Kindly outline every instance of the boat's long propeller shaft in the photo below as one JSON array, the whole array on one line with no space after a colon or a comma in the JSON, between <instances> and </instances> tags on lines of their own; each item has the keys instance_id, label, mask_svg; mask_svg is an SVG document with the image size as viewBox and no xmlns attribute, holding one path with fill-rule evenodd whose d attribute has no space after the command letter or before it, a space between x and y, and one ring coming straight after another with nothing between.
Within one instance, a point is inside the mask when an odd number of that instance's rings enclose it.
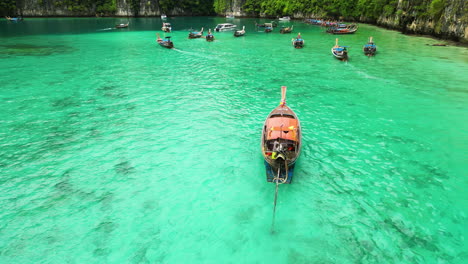
<instances>
[{"instance_id":1,"label":"boat's long propeller shaft","mask_svg":"<svg viewBox=\"0 0 468 264\"><path fill-rule=\"evenodd\" d=\"M271 229L271 233L274 233L274 229L275 219L276 208L278 192L279 182L280 178L280 174L281 168L278 168L278 173L276 178L276 182L275 193L274 200L273 215Z\"/></svg>"}]
</instances>

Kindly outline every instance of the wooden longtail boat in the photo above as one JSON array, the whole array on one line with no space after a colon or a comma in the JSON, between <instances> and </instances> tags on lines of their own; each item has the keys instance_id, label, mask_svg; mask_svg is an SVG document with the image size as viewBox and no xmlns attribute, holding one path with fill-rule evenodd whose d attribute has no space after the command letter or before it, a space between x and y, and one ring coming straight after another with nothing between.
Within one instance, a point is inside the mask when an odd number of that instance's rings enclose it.
<instances>
[{"instance_id":1,"label":"wooden longtail boat","mask_svg":"<svg viewBox=\"0 0 468 264\"><path fill-rule=\"evenodd\" d=\"M119 24L114 27L118 29L124 28L127 28L129 25L129 23L125 24L121 23L123 24Z\"/></svg>"},{"instance_id":2,"label":"wooden longtail boat","mask_svg":"<svg viewBox=\"0 0 468 264\"><path fill-rule=\"evenodd\" d=\"M207 40L205 41L211 42L215 40L213 39L215 39L213 34L211 33L211 29L209 29L208 33L205 38Z\"/></svg>"},{"instance_id":3,"label":"wooden longtail boat","mask_svg":"<svg viewBox=\"0 0 468 264\"><path fill-rule=\"evenodd\" d=\"M242 30L237 30L234 32L234 36L237 37L244 36L245 34L245 27L244 25Z\"/></svg>"},{"instance_id":4,"label":"wooden longtail boat","mask_svg":"<svg viewBox=\"0 0 468 264\"><path fill-rule=\"evenodd\" d=\"M350 25L344 25L344 28L343 25L339 25L336 27L332 27L328 28L326 32L328 33L337 34L351 34L355 33L358 29L358 26L354 24Z\"/></svg>"},{"instance_id":5,"label":"wooden longtail boat","mask_svg":"<svg viewBox=\"0 0 468 264\"><path fill-rule=\"evenodd\" d=\"M171 49L172 48L174 47L173 43L170 38L172 37L165 37L165 39L160 38L159 33L155 34L157 35L157 39L156 41L160 46Z\"/></svg>"},{"instance_id":6,"label":"wooden longtail boat","mask_svg":"<svg viewBox=\"0 0 468 264\"><path fill-rule=\"evenodd\" d=\"M189 35L188 38L191 39L197 38L201 38L203 34L203 26L199 32L194 31L190 32L189 31Z\"/></svg>"},{"instance_id":7,"label":"wooden longtail boat","mask_svg":"<svg viewBox=\"0 0 468 264\"><path fill-rule=\"evenodd\" d=\"M335 58L339 59L340 60L348 60L348 51L346 46L339 46L338 43L338 38L336 38L336 43L334 47L332 47L331 51Z\"/></svg>"},{"instance_id":8,"label":"wooden longtail boat","mask_svg":"<svg viewBox=\"0 0 468 264\"><path fill-rule=\"evenodd\" d=\"M291 183L296 160L299 156L301 147L301 129L299 120L293 110L286 105L286 86L282 86L282 98L279 106L272 110L266 119L263 129L261 141L261 146L262 152L265 162L267 181L278 183Z\"/></svg>"},{"instance_id":9,"label":"wooden longtail boat","mask_svg":"<svg viewBox=\"0 0 468 264\"><path fill-rule=\"evenodd\" d=\"M172 29L171 23L165 22L164 22L162 26L162 31L169 33L173 30Z\"/></svg>"},{"instance_id":10,"label":"wooden longtail boat","mask_svg":"<svg viewBox=\"0 0 468 264\"><path fill-rule=\"evenodd\" d=\"M363 50L364 54L368 56L374 56L377 51L377 47L373 41L373 39L371 36L367 44L365 46L364 44Z\"/></svg>"},{"instance_id":11,"label":"wooden longtail boat","mask_svg":"<svg viewBox=\"0 0 468 264\"><path fill-rule=\"evenodd\" d=\"M289 27L282 27L280 30L280 32L281 34L290 33L293 31L293 26Z\"/></svg>"},{"instance_id":12,"label":"wooden longtail boat","mask_svg":"<svg viewBox=\"0 0 468 264\"><path fill-rule=\"evenodd\" d=\"M292 39L292 44L296 49L300 49L303 48L303 47L305 43L304 38L303 40L300 34L301 33L298 33L298 37L297 35L296 39Z\"/></svg>"}]
</instances>

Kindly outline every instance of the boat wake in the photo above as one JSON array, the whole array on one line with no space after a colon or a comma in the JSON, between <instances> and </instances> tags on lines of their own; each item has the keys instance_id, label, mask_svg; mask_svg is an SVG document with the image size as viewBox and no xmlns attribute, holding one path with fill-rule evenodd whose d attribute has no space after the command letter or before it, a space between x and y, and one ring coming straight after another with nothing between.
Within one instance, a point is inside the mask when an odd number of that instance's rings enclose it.
<instances>
[{"instance_id":1,"label":"boat wake","mask_svg":"<svg viewBox=\"0 0 468 264\"><path fill-rule=\"evenodd\" d=\"M349 66L347 67L353 68L354 71L358 74L367 79L381 79L381 78L374 76L370 75L364 71L361 71L363 70L357 68L353 65L352 64L348 64L348 62L345 63Z\"/></svg>"}]
</instances>

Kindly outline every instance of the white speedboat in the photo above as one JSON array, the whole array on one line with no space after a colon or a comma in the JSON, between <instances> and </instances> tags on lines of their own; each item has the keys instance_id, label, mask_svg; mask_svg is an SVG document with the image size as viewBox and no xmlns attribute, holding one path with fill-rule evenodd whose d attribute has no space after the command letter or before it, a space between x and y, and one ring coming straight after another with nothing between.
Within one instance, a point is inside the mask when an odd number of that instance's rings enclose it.
<instances>
[{"instance_id":1,"label":"white speedboat","mask_svg":"<svg viewBox=\"0 0 468 264\"><path fill-rule=\"evenodd\" d=\"M218 24L215 29L215 31L219 32L224 31L230 31L235 30L237 26L233 24L229 23L224 23L222 24Z\"/></svg>"},{"instance_id":2,"label":"white speedboat","mask_svg":"<svg viewBox=\"0 0 468 264\"><path fill-rule=\"evenodd\" d=\"M163 20L167 19L167 17L164 13L163 15L162 13L161 18Z\"/></svg>"},{"instance_id":3,"label":"white speedboat","mask_svg":"<svg viewBox=\"0 0 468 264\"><path fill-rule=\"evenodd\" d=\"M280 21L289 21L292 19L288 16L283 17L279 18Z\"/></svg>"}]
</instances>

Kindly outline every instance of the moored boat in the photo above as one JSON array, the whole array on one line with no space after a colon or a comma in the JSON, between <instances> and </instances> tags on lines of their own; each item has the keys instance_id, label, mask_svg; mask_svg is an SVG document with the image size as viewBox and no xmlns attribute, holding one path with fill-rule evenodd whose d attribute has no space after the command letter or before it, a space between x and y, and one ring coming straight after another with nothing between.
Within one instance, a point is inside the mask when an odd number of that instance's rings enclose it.
<instances>
[{"instance_id":1,"label":"moored boat","mask_svg":"<svg viewBox=\"0 0 468 264\"><path fill-rule=\"evenodd\" d=\"M236 17L233 15L228 15L230 14L226 15L226 18L229 19L233 19Z\"/></svg>"},{"instance_id":2,"label":"moored boat","mask_svg":"<svg viewBox=\"0 0 468 264\"><path fill-rule=\"evenodd\" d=\"M209 28L208 33L205 37L206 41L210 42L214 41L214 36L211 32L211 28L210 30Z\"/></svg>"},{"instance_id":3,"label":"moored boat","mask_svg":"<svg viewBox=\"0 0 468 264\"><path fill-rule=\"evenodd\" d=\"M333 27L329 27L326 32L328 33L337 34L352 34L356 32L358 30L358 26L354 24L350 25L342 24L338 24L337 26Z\"/></svg>"},{"instance_id":4,"label":"moored boat","mask_svg":"<svg viewBox=\"0 0 468 264\"><path fill-rule=\"evenodd\" d=\"M162 26L162 31L167 32L168 32L168 33L172 31L172 28L171 23L165 22L164 22Z\"/></svg>"},{"instance_id":5,"label":"moored boat","mask_svg":"<svg viewBox=\"0 0 468 264\"><path fill-rule=\"evenodd\" d=\"M277 27L277 23L274 21L269 22L271 23L265 23L261 24L255 23L256 27L260 28L261 27Z\"/></svg>"},{"instance_id":6,"label":"moored boat","mask_svg":"<svg viewBox=\"0 0 468 264\"><path fill-rule=\"evenodd\" d=\"M235 30L237 26L233 24L229 23L224 23L222 24L218 24L215 29L216 32L229 31Z\"/></svg>"},{"instance_id":7,"label":"moored boat","mask_svg":"<svg viewBox=\"0 0 468 264\"><path fill-rule=\"evenodd\" d=\"M9 21L16 22L21 21L24 19L20 16L16 17L12 17L6 16L4 17Z\"/></svg>"},{"instance_id":8,"label":"moored boat","mask_svg":"<svg viewBox=\"0 0 468 264\"><path fill-rule=\"evenodd\" d=\"M374 56L377 51L377 47L373 41L373 37L370 37L368 43L364 45L363 50L364 54L368 56Z\"/></svg>"},{"instance_id":9,"label":"moored boat","mask_svg":"<svg viewBox=\"0 0 468 264\"><path fill-rule=\"evenodd\" d=\"M267 182L284 183L291 183L292 180L295 163L300 154L301 144L301 131L300 122L297 116L291 108L286 105L286 87L282 85L282 98L279 106L272 110L266 119L262 130L261 147L266 169Z\"/></svg>"},{"instance_id":10,"label":"moored boat","mask_svg":"<svg viewBox=\"0 0 468 264\"><path fill-rule=\"evenodd\" d=\"M279 18L279 21L289 21L292 19L288 16L284 16L284 17Z\"/></svg>"},{"instance_id":11,"label":"moored boat","mask_svg":"<svg viewBox=\"0 0 468 264\"><path fill-rule=\"evenodd\" d=\"M245 34L245 26L243 26L242 30L237 30L234 32L234 36L237 37L244 36Z\"/></svg>"},{"instance_id":12,"label":"moored boat","mask_svg":"<svg viewBox=\"0 0 468 264\"><path fill-rule=\"evenodd\" d=\"M157 39L156 41L160 46L171 49L172 48L174 47L173 43L170 36L168 36L163 39L159 36L159 33L156 33L157 37Z\"/></svg>"},{"instance_id":13,"label":"moored boat","mask_svg":"<svg viewBox=\"0 0 468 264\"><path fill-rule=\"evenodd\" d=\"M293 48L299 49L303 48L305 42L302 38L299 32L298 35L296 38L292 40L292 45L295 47Z\"/></svg>"},{"instance_id":14,"label":"moored boat","mask_svg":"<svg viewBox=\"0 0 468 264\"><path fill-rule=\"evenodd\" d=\"M161 14L161 19L163 20L167 19L167 16L165 14Z\"/></svg>"},{"instance_id":15,"label":"moored boat","mask_svg":"<svg viewBox=\"0 0 468 264\"><path fill-rule=\"evenodd\" d=\"M280 30L280 32L281 34L290 33L293 31L293 26L289 27L285 27L283 26Z\"/></svg>"},{"instance_id":16,"label":"moored boat","mask_svg":"<svg viewBox=\"0 0 468 264\"><path fill-rule=\"evenodd\" d=\"M203 26L200 31L193 31L189 32L189 34L188 38L191 39L197 38L201 38L203 34Z\"/></svg>"},{"instance_id":17,"label":"moored boat","mask_svg":"<svg viewBox=\"0 0 468 264\"><path fill-rule=\"evenodd\" d=\"M338 45L338 38L336 38L336 42L335 46L331 49L331 51L335 58L342 60L348 60L348 51L346 46L342 46Z\"/></svg>"},{"instance_id":18,"label":"moored boat","mask_svg":"<svg viewBox=\"0 0 468 264\"><path fill-rule=\"evenodd\" d=\"M129 26L129 22L125 24L122 24L124 23L118 24L114 27L118 29L124 28L127 28Z\"/></svg>"}]
</instances>

